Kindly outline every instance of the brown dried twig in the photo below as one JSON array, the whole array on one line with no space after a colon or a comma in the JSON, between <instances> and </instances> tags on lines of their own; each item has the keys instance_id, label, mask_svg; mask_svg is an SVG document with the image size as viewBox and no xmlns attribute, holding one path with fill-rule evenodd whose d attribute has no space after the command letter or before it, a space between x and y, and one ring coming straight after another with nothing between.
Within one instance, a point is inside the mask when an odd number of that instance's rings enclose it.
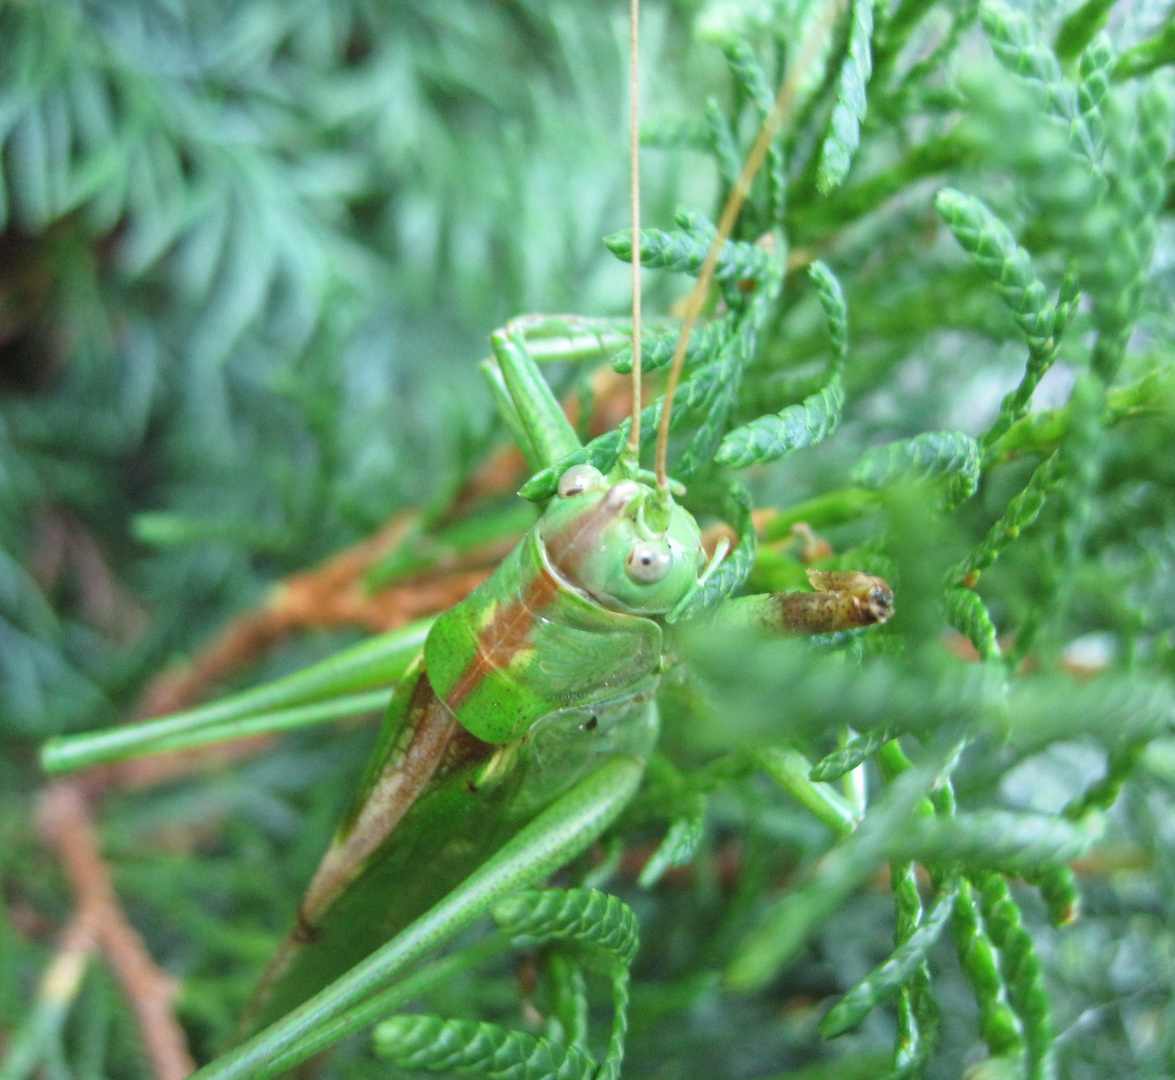
<instances>
[{"instance_id":1,"label":"brown dried twig","mask_svg":"<svg viewBox=\"0 0 1175 1080\"><path fill-rule=\"evenodd\" d=\"M181 1080L196 1070L183 1032L169 1008L175 989L175 981L154 964L141 938L126 920L114 894L109 869L102 858L86 800L76 784L65 780L51 784L42 796L39 811L40 833L56 852L77 896L77 912L65 945L53 967L59 976L80 979L79 965L84 966L86 935L91 932L109 961L135 1013L151 1069L157 1080Z\"/></svg>"}]
</instances>

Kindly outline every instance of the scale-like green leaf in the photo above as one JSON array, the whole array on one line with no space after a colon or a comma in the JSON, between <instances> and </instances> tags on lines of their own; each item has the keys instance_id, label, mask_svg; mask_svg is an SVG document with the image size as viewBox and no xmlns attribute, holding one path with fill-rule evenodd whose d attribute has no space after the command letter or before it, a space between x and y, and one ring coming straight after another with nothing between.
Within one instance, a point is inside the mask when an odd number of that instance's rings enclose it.
<instances>
[{"instance_id":1,"label":"scale-like green leaf","mask_svg":"<svg viewBox=\"0 0 1175 1080\"><path fill-rule=\"evenodd\" d=\"M827 320L833 352L834 368L839 371L846 361L848 349L848 315L847 306L841 285L837 277L827 265L819 260L815 260L808 268L809 277L816 290Z\"/></svg>"},{"instance_id":2,"label":"scale-like green leaf","mask_svg":"<svg viewBox=\"0 0 1175 1080\"><path fill-rule=\"evenodd\" d=\"M699 796L694 800L695 805L691 814L674 819L664 838L642 869L637 883L643 888L652 888L670 868L687 864L692 860L704 836L706 807L705 799Z\"/></svg>"},{"instance_id":3,"label":"scale-like green leaf","mask_svg":"<svg viewBox=\"0 0 1175 1080\"><path fill-rule=\"evenodd\" d=\"M958 863L968 868L994 869L1007 874L1022 875L1049 865L1064 863L1085 853L1096 838L1096 832L1045 814L1030 814L990 810L966 814L914 821L894 839L890 852L892 857L937 865Z\"/></svg>"},{"instance_id":4,"label":"scale-like green leaf","mask_svg":"<svg viewBox=\"0 0 1175 1080\"><path fill-rule=\"evenodd\" d=\"M751 105L760 125L765 122L772 109L774 95L768 83L768 79L754 53L743 41L723 43L723 52L732 75L740 92ZM777 136L769 147L764 168L767 191L767 217L770 222L782 223L786 199L787 177L781 137Z\"/></svg>"},{"instance_id":5,"label":"scale-like green leaf","mask_svg":"<svg viewBox=\"0 0 1175 1080\"><path fill-rule=\"evenodd\" d=\"M1038 888L1045 905L1049 920L1055 926L1062 927L1070 925L1077 920L1080 910L1080 894L1075 874L1067 864L1042 867L1039 871L1026 875L1027 880Z\"/></svg>"},{"instance_id":6,"label":"scale-like green leaf","mask_svg":"<svg viewBox=\"0 0 1175 1080\"><path fill-rule=\"evenodd\" d=\"M1096 170L1098 158L1097 150L1080 110L1075 87L1063 77L1056 55L1050 48L1038 41L1025 16L1001 0L982 0L981 19L996 56L1006 68L1039 87L1048 110L1066 125L1072 147Z\"/></svg>"},{"instance_id":7,"label":"scale-like green leaf","mask_svg":"<svg viewBox=\"0 0 1175 1080\"><path fill-rule=\"evenodd\" d=\"M754 929L744 938L726 970L726 982L734 991L747 992L764 986L782 970L812 931L873 871L885 851L896 844L901 833L908 828L911 810L929 790L945 760L945 748L936 744L927 760L895 781L856 829L827 854L809 879L774 902Z\"/></svg>"},{"instance_id":8,"label":"scale-like green leaf","mask_svg":"<svg viewBox=\"0 0 1175 1080\"><path fill-rule=\"evenodd\" d=\"M995 284L997 291L1009 308L1031 347L1042 350L1051 344L1055 315L1045 287L1036 275L1030 255L1016 242L1009 229L978 199L946 187L936 196L936 207L964 249Z\"/></svg>"},{"instance_id":9,"label":"scale-like green leaf","mask_svg":"<svg viewBox=\"0 0 1175 1080\"><path fill-rule=\"evenodd\" d=\"M1110 746L1146 742L1175 729L1175 689L1163 678L1107 674L1075 688L1071 679L1041 677L1015 683L1009 692L1005 732L1014 745L1025 751L1038 749L1053 741L1091 736Z\"/></svg>"},{"instance_id":10,"label":"scale-like green leaf","mask_svg":"<svg viewBox=\"0 0 1175 1080\"><path fill-rule=\"evenodd\" d=\"M557 939L599 948L612 953L623 964L630 964L639 946L639 929L635 914L624 902L611 894L589 889L549 889L521 891L499 902L491 912L499 926L511 935L547 940Z\"/></svg>"},{"instance_id":11,"label":"scale-like green leaf","mask_svg":"<svg viewBox=\"0 0 1175 1080\"><path fill-rule=\"evenodd\" d=\"M710 322L695 324L687 345L684 363L686 369L702 361L713 358L723 342L733 331L736 320L733 313L722 318ZM647 372L668 366L674 354L679 335L675 333L643 334L642 341L642 369ZM630 344L621 348L613 358L612 367L619 374L629 374L632 369L632 349Z\"/></svg>"},{"instance_id":12,"label":"scale-like green leaf","mask_svg":"<svg viewBox=\"0 0 1175 1080\"><path fill-rule=\"evenodd\" d=\"M1102 112L1102 104L1108 93L1115 60L1115 55L1109 40L1105 34L1098 34L1081 54L1079 69L1081 78L1078 88L1078 103L1096 149L1100 155L1104 150L1104 118Z\"/></svg>"},{"instance_id":13,"label":"scale-like green leaf","mask_svg":"<svg viewBox=\"0 0 1175 1080\"><path fill-rule=\"evenodd\" d=\"M975 648L980 658L984 660L998 658L1000 653L996 630L986 606L981 598L969 588L949 588L944 597L944 605L948 622L953 628L966 636Z\"/></svg>"},{"instance_id":14,"label":"scale-like green leaf","mask_svg":"<svg viewBox=\"0 0 1175 1080\"><path fill-rule=\"evenodd\" d=\"M1113 142L1118 166L1116 181L1107 198L1110 215L1102 225L1102 245L1091 253L1084 274L1092 300L1091 319L1099 334L1090 365L1104 383L1112 383L1121 365L1140 310L1157 237L1157 216L1166 191L1165 164L1170 152L1173 105L1164 89L1151 85L1138 96L1136 134L1132 142L1126 144L1124 124L1107 129L1107 140Z\"/></svg>"},{"instance_id":15,"label":"scale-like green leaf","mask_svg":"<svg viewBox=\"0 0 1175 1080\"><path fill-rule=\"evenodd\" d=\"M1056 35L1054 42L1054 51L1059 61L1064 64L1081 54L1104 26L1116 0L1087 0L1066 17Z\"/></svg>"},{"instance_id":16,"label":"scale-like green leaf","mask_svg":"<svg viewBox=\"0 0 1175 1080\"><path fill-rule=\"evenodd\" d=\"M722 184L728 189L732 188L737 181L742 165L742 158L732 125L718 101L712 97L706 101L706 118L709 148L716 162Z\"/></svg>"},{"instance_id":17,"label":"scale-like green leaf","mask_svg":"<svg viewBox=\"0 0 1175 1080\"><path fill-rule=\"evenodd\" d=\"M1005 511L967 558L951 571L950 579L961 582L989 567L1009 544L1019 537L1021 532L1036 520L1048 495L1062 481L1064 473L1062 459L1055 451L1036 468L1024 489L1010 500Z\"/></svg>"},{"instance_id":18,"label":"scale-like green leaf","mask_svg":"<svg viewBox=\"0 0 1175 1080\"><path fill-rule=\"evenodd\" d=\"M451 1073L461 1076L483 1077L487 1080L592 1080L597 1066L584 1052L575 1047L561 1047L548 1040L488 1023L448 1019L427 1015L400 1015L383 1021L375 1028L375 1053L404 1069Z\"/></svg>"},{"instance_id":19,"label":"scale-like green leaf","mask_svg":"<svg viewBox=\"0 0 1175 1080\"><path fill-rule=\"evenodd\" d=\"M724 599L732 595L746 580L754 564L756 537L751 515L751 501L749 493L742 484L736 482L730 485L726 502L726 516L729 523L737 532L739 538L733 549L716 569L683 611L671 617L684 620L697 617Z\"/></svg>"},{"instance_id":20,"label":"scale-like green leaf","mask_svg":"<svg viewBox=\"0 0 1175 1080\"><path fill-rule=\"evenodd\" d=\"M761 122L771 110L774 96L765 76L763 70L754 53L745 41L732 41L723 44L722 51L732 75L742 95L753 104Z\"/></svg>"},{"instance_id":21,"label":"scale-like green leaf","mask_svg":"<svg viewBox=\"0 0 1175 1080\"><path fill-rule=\"evenodd\" d=\"M873 31L874 0L853 0L848 47L838 78L837 96L823 145L817 176L817 187L826 195L844 181L860 141L860 128L867 109L866 90L872 71L871 39Z\"/></svg>"},{"instance_id":22,"label":"scale-like green leaf","mask_svg":"<svg viewBox=\"0 0 1175 1080\"><path fill-rule=\"evenodd\" d=\"M698 276L708 254L713 235L713 226L707 230L691 231L667 231L653 228L641 230L641 262L646 268L666 269ZM770 255L757 245L728 240L721 249L715 271L715 279L720 282L758 279L765 273L770 262ZM604 243L612 253L622 260L631 260L631 230L622 230L605 237Z\"/></svg>"},{"instance_id":23,"label":"scale-like green leaf","mask_svg":"<svg viewBox=\"0 0 1175 1080\"><path fill-rule=\"evenodd\" d=\"M977 489L981 468L979 449L974 439L959 431L930 431L909 439L899 440L876 448L866 453L853 468L851 475L853 483L870 490L880 490L901 482L944 481L949 506L968 499Z\"/></svg>"},{"instance_id":24,"label":"scale-like green leaf","mask_svg":"<svg viewBox=\"0 0 1175 1080\"><path fill-rule=\"evenodd\" d=\"M980 1033L993 1058L1018 1062L1023 1052L1024 1044L1020 1024L1008 1001L1006 982L1000 968L997 950L983 923L981 912L970 881L962 879L955 900L951 927L961 965L979 1008Z\"/></svg>"},{"instance_id":25,"label":"scale-like green leaf","mask_svg":"<svg viewBox=\"0 0 1175 1080\"><path fill-rule=\"evenodd\" d=\"M840 373L847 353L847 308L839 282L828 266L818 261L809 266L809 275L816 289L828 322L833 351L832 376L825 385L799 403L786 407L778 413L760 417L728 433L715 453L715 460L733 468L742 468L775 460L797 450L820 443L833 434L839 425L844 403L844 389Z\"/></svg>"},{"instance_id":26,"label":"scale-like green leaf","mask_svg":"<svg viewBox=\"0 0 1175 1080\"><path fill-rule=\"evenodd\" d=\"M835 374L828 384L802 402L785 408L780 413L761 417L730 432L724 439L716 455L716 461L736 469L769 462L801 449L818 444L835 432L839 424L844 401L843 383L839 374Z\"/></svg>"},{"instance_id":27,"label":"scale-like green leaf","mask_svg":"<svg viewBox=\"0 0 1175 1080\"><path fill-rule=\"evenodd\" d=\"M853 738L837 750L827 755L814 765L808 777L813 781L829 782L840 778L868 760L876 751L893 737L891 733L882 728Z\"/></svg>"},{"instance_id":28,"label":"scale-like green leaf","mask_svg":"<svg viewBox=\"0 0 1175 1080\"><path fill-rule=\"evenodd\" d=\"M1021 913L1002 875L991 873L980 880L980 904L985 924L993 942L999 950L999 963L1005 979L1010 1003L1021 1023L1025 1045L1026 1075L1032 1080L1040 1080L1055 1074L1051 1007L1043 969L1031 937L1023 927Z\"/></svg>"},{"instance_id":29,"label":"scale-like green leaf","mask_svg":"<svg viewBox=\"0 0 1175 1080\"><path fill-rule=\"evenodd\" d=\"M703 399L693 406L701 415L698 429L678 459L673 474L686 484L697 474L712 465L717 458L720 446L729 426L729 418L737 402L744 371L753 358L759 336L774 310L783 282L781 268L772 260L766 263L731 339L722 349L717 360L706 373L712 382ZM687 385L701 382L696 375Z\"/></svg>"},{"instance_id":30,"label":"scale-like green leaf","mask_svg":"<svg viewBox=\"0 0 1175 1080\"><path fill-rule=\"evenodd\" d=\"M937 940L953 910L956 890L952 888L939 894L932 909L909 938L899 946L889 958L876 968L860 983L846 994L823 1020L820 1026L821 1033L826 1037L833 1037L846 1031L858 1023L874 1008L896 993L925 961L927 953Z\"/></svg>"}]
</instances>

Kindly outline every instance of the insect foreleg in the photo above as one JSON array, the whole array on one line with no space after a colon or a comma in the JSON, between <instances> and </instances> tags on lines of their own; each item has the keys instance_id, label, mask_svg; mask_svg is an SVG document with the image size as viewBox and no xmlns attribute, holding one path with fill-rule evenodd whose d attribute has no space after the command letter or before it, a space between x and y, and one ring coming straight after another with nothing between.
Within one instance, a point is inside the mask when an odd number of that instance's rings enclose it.
<instances>
[{"instance_id":1,"label":"insect foreleg","mask_svg":"<svg viewBox=\"0 0 1175 1080\"><path fill-rule=\"evenodd\" d=\"M543 470L582 448L579 440L538 368L539 362L592 360L609 356L630 341L630 326L622 320L585 318L576 316L530 316L517 317L491 337L494 356L481 365L494 396L496 407L534 472Z\"/></svg>"}]
</instances>

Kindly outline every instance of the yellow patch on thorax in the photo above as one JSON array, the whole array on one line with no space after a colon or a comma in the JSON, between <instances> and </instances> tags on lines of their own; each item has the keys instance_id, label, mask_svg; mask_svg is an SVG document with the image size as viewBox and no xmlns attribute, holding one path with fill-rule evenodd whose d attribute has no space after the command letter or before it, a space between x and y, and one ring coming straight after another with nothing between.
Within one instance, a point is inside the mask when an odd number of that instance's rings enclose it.
<instances>
[{"instance_id":1,"label":"yellow patch on thorax","mask_svg":"<svg viewBox=\"0 0 1175 1080\"><path fill-rule=\"evenodd\" d=\"M523 670L531 665L534 661L537 655L537 649L532 645L520 649L512 656L507 666L507 670L514 672Z\"/></svg>"},{"instance_id":2,"label":"yellow patch on thorax","mask_svg":"<svg viewBox=\"0 0 1175 1080\"><path fill-rule=\"evenodd\" d=\"M500 601L494 600L488 603L482 612L478 615L476 623L478 630L485 631L493 624L498 615L500 608Z\"/></svg>"}]
</instances>

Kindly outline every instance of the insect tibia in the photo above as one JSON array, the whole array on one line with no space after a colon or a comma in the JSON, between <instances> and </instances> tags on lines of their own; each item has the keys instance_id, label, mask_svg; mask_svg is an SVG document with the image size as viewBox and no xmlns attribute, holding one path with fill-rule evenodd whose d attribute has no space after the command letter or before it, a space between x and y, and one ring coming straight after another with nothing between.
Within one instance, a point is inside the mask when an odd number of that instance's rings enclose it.
<instances>
[{"instance_id":1,"label":"insect tibia","mask_svg":"<svg viewBox=\"0 0 1175 1080\"><path fill-rule=\"evenodd\" d=\"M791 636L823 634L877 625L888 620L894 611L893 591L884 579L856 571L840 571L830 572L809 570L808 575L815 591L763 594L735 599L719 609L714 618L725 626L744 628L775 636Z\"/></svg>"}]
</instances>

